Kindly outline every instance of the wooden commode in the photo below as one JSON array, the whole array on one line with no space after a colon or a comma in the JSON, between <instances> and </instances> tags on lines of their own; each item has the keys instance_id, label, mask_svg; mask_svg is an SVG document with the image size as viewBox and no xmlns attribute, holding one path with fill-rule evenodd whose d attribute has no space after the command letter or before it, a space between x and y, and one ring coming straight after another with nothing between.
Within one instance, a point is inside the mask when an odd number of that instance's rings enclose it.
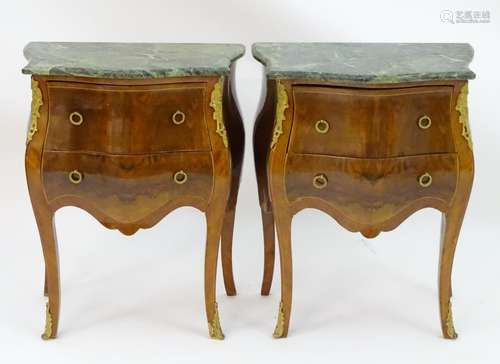
<instances>
[{"instance_id":1,"label":"wooden commode","mask_svg":"<svg viewBox=\"0 0 500 364\"><path fill-rule=\"evenodd\" d=\"M281 270L281 300L275 337L284 337L288 334L292 297L291 225L293 215L305 208L316 208L328 214L349 231L360 232L366 237L373 238L383 231L392 230L417 210L431 206L443 213L439 275L439 302L442 332L445 338L455 338L451 307L451 271L455 249L473 181L474 163L467 111L467 80L475 77L468 67L473 55L472 47L463 44L268 43L258 43L253 46L253 55L266 66L267 93L254 129L254 151L265 242L265 263L262 295L269 294L273 274L275 225L279 242Z\"/></svg>"},{"instance_id":2,"label":"wooden commode","mask_svg":"<svg viewBox=\"0 0 500 364\"><path fill-rule=\"evenodd\" d=\"M54 217L55 211L64 206L77 206L87 211L108 228L116 229L129 236L139 229L152 227L171 211L182 206L193 206L206 213L207 229L205 272L205 300L209 331L212 338L222 339L215 293L216 268L220 239L226 292L235 295L231 256L234 215L241 170L244 142L244 130L232 89L234 61L244 53L243 45L214 44L29 43L24 50L29 63L22 71L32 75L32 108L27 140L26 169L29 191L42 243L46 269L47 320L43 339L56 338L59 321L60 301L59 272Z\"/></svg>"}]
</instances>

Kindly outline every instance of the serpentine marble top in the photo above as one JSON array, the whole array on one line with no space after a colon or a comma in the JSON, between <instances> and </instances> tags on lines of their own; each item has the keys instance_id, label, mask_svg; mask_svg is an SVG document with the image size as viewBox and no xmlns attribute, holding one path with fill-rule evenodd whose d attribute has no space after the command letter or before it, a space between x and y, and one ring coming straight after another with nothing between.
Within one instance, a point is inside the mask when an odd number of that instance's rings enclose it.
<instances>
[{"instance_id":1,"label":"serpentine marble top","mask_svg":"<svg viewBox=\"0 0 500 364\"><path fill-rule=\"evenodd\" d=\"M255 43L252 48L253 56L265 65L267 77L271 79L300 79L352 81L370 83L390 83L435 80L461 80L474 79L475 75L468 66L473 57L473 49L469 44L437 43Z\"/></svg>"},{"instance_id":2,"label":"serpentine marble top","mask_svg":"<svg viewBox=\"0 0 500 364\"><path fill-rule=\"evenodd\" d=\"M24 54L29 64L21 70L24 74L45 75L60 75L90 77L107 78L136 79L193 76L219 76L229 73L231 63L242 56L245 50L243 45L235 44L199 44L177 43L77 43L55 42L31 42L24 49Z\"/></svg>"}]
</instances>

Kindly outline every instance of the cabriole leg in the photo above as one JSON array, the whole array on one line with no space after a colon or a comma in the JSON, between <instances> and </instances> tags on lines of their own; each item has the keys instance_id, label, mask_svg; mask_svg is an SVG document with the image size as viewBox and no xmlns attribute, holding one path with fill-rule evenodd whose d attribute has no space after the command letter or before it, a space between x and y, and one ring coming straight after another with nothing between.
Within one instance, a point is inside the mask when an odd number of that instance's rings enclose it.
<instances>
[{"instance_id":1,"label":"cabriole leg","mask_svg":"<svg viewBox=\"0 0 500 364\"><path fill-rule=\"evenodd\" d=\"M292 291L292 263L291 240L291 225L292 219L290 214L281 212L277 212L276 215L276 225L279 244L281 275L281 298L276 327L273 336L276 338L287 338L291 311ZM281 211L277 207L276 211Z\"/></svg>"},{"instance_id":2,"label":"cabriole leg","mask_svg":"<svg viewBox=\"0 0 500 364\"><path fill-rule=\"evenodd\" d=\"M206 214L207 232L205 258L205 300L206 312L209 329L209 334L211 338L220 340L224 339L224 335L222 331L219 319L218 308L216 300L216 277L219 243L224 215L224 209L210 209Z\"/></svg>"},{"instance_id":3,"label":"cabriole leg","mask_svg":"<svg viewBox=\"0 0 500 364\"><path fill-rule=\"evenodd\" d=\"M54 215L52 211L42 209L38 209L35 214L40 236L45 263L45 289L48 300L46 307L46 319L45 330L41 337L45 340L51 339L56 337L58 328L60 307L60 290L59 267L57 241L54 223Z\"/></svg>"},{"instance_id":4,"label":"cabriole leg","mask_svg":"<svg viewBox=\"0 0 500 364\"><path fill-rule=\"evenodd\" d=\"M443 337L449 339L457 339L457 334L454 327L451 302L452 292L451 278L453 263L456 247L467 205L472 185L472 173L466 172L459 175L459 181L455 200L449 210L443 215L442 220L439 268L439 302L441 325Z\"/></svg>"},{"instance_id":5,"label":"cabriole leg","mask_svg":"<svg viewBox=\"0 0 500 364\"><path fill-rule=\"evenodd\" d=\"M265 296L269 295L272 283L274 270L275 256L275 235L274 218L272 212L267 212L263 209L261 209L261 214L263 227L264 241L264 268L262 284L261 291L261 295Z\"/></svg>"}]
</instances>

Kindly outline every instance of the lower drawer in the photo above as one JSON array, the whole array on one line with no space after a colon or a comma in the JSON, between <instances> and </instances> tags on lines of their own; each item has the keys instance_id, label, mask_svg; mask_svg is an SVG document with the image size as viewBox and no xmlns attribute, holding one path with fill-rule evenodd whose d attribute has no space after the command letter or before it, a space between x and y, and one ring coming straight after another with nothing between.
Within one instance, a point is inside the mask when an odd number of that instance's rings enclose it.
<instances>
[{"instance_id":1,"label":"lower drawer","mask_svg":"<svg viewBox=\"0 0 500 364\"><path fill-rule=\"evenodd\" d=\"M122 223L136 222L170 204L178 202L201 201L208 202L212 190L213 172L212 161L210 152L186 152L143 155L115 155L69 152L55 152L45 151L43 155L43 183L49 203L64 205L81 205L82 202L115 221Z\"/></svg>"},{"instance_id":2,"label":"lower drawer","mask_svg":"<svg viewBox=\"0 0 500 364\"><path fill-rule=\"evenodd\" d=\"M349 220L370 225L380 223L399 213L417 202L428 201L430 206L445 206L450 203L456 188L458 163L456 153L377 159L367 159L314 155L289 154L287 158L286 171L286 188L288 199L292 203L304 198L316 198L322 200Z\"/></svg>"}]
</instances>

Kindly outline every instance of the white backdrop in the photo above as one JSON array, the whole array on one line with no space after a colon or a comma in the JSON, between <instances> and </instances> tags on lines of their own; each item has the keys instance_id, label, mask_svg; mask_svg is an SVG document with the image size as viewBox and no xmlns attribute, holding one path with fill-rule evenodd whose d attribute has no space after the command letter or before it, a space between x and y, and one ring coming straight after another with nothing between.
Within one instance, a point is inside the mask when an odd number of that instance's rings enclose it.
<instances>
[{"instance_id":1,"label":"white backdrop","mask_svg":"<svg viewBox=\"0 0 500 364\"><path fill-rule=\"evenodd\" d=\"M369 1L215 0L166 0L3 1L0 10L0 33L2 48L0 59L0 156L1 160L0 219L2 225L0 264L0 363L127 363L236 362L275 361L419 363L498 363L500 359L500 283L498 225L500 197L498 191L500 126L498 100L499 73L500 7L498 1ZM459 339L451 342L440 338L437 296L437 272L440 214L433 210L419 211L392 233L385 233L372 240L345 231L326 215L308 209L294 218L293 237L294 261L294 297L290 336L284 340L271 339L279 301L279 268L276 274L271 296L264 298L259 296L262 271L262 238L251 146L252 130L261 89L261 65L251 58L250 45L255 41L414 42L470 42L476 52L472 67L478 78L470 83L470 116L476 162L476 180L456 254L454 274L454 317ZM59 338L46 343L39 338L44 326L43 259L24 177L24 142L30 103L29 77L21 75L23 45L34 40L59 41L237 42L247 45L247 53L237 64L237 91L247 135L245 163L235 230L234 259L238 297L225 297L220 271L218 286L219 309L226 340L222 342L208 340L203 299L204 218L201 213L188 207L175 211L154 228L129 237L105 229L89 215L74 208L65 208L57 213L62 279L62 304ZM440 12L447 11L488 10L492 18L490 24L451 24L440 21Z\"/></svg>"}]
</instances>

